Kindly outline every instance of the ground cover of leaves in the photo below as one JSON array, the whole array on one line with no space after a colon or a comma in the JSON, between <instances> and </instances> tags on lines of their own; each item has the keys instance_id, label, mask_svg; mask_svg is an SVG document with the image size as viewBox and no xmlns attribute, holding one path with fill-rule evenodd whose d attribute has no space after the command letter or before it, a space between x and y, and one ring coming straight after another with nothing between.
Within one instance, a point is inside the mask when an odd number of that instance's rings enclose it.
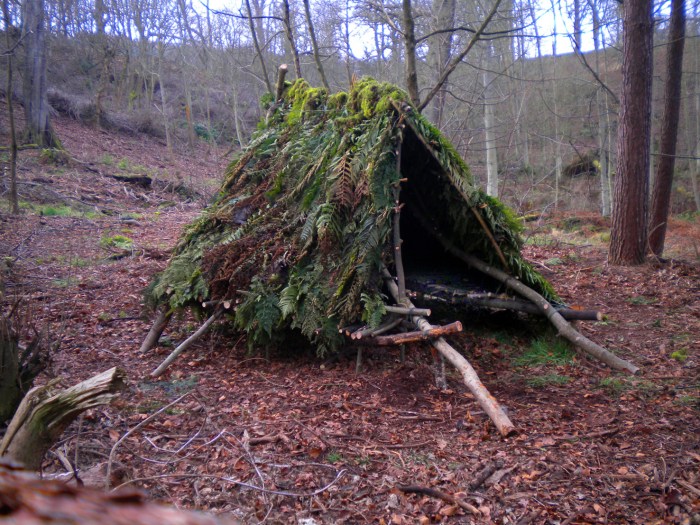
<instances>
[{"instance_id":1,"label":"ground cover of leaves","mask_svg":"<svg viewBox=\"0 0 700 525\"><path fill-rule=\"evenodd\" d=\"M37 207L18 218L0 213L0 256L11 263L3 278L5 311L21 296L22 324L45 330L55 347L47 376L63 376L66 387L114 365L126 369L130 385L116 404L87 414L71 427L45 463L45 474L71 479L59 457L72 462L83 482L103 487L111 453L109 486L141 487L154 499L222 514L244 523L496 523L500 524L653 523L700 523L700 285L698 264L699 224L675 219L667 242L672 259L633 268L610 267L605 262L605 222L595 217L559 217L531 225L525 252L569 303L605 311L608 321L578 325L585 334L643 368L640 377L622 375L579 355L556 362L557 343L534 322L496 315L462 317L466 332L451 339L475 367L489 390L507 409L519 432L503 440L456 375L448 373L449 391L434 388L429 351L419 346L408 348L404 363L395 350L366 350L361 374L355 374L354 352L327 362L286 347L283 354L247 353L245 339L220 325L182 356L156 381L148 375L201 321L184 315L172 322L158 348L144 356L137 351L152 321L142 306L142 289L163 266L182 228L206 203L206 198L188 198L168 184L146 190L108 176L130 171L189 186L201 195L213 189L226 161L218 150L201 146L197 151L169 153L157 139L104 134L59 118L56 126L73 159L57 166L40 162L40 153L23 151L19 174L26 199L57 197L80 211L61 216L40 214ZM528 360L528 351L537 343L551 359Z\"/></svg>"}]
</instances>

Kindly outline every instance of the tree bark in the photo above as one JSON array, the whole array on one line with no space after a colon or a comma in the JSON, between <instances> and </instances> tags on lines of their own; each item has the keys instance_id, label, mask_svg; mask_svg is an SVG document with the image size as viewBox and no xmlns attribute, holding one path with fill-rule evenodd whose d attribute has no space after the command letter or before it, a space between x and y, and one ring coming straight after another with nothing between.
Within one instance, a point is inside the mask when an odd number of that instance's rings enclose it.
<instances>
[{"instance_id":1,"label":"tree bark","mask_svg":"<svg viewBox=\"0 0 700 525\"><path fill-rule=\"evenodd\" d=\"M256 53L260 61L264 82L269 93L274 93L272 85L268 74L264 57L259 43L258 34L253 16L252 10L250 4L250 0L245 0L245 4L250 31Z\"/></svg>"},{"instance_id":2,"label":"tree bark","mask_svg":"<svg viewBox=\"0 0 700 525\"><path fill-rule=\"evenodd\" d=\"M25 50L26 55L24 68L23 87L24 107L26 123L25 135L28 142L37 144L44 147L60 147L60 143L53 130L49 118L49 106L47 96L47 81L46 76L48 57L48 48L46 36L44 0L26 0L23 4L23 31Z\"/></svg>"},{"instance_id":3,"label":"tree bark","mask_svg":"<svg viewBox=\"0 0 700 525\"><path fill-rule=\"evenodd\" d=\"M647 206L648 197L653 57L652 53L653 33L652 0L635 0L623 2L623 50L621 107L618 136L617 175L615 181L609 262L619 265L634 265L643 263L647 250Z\"/></svg>"},{"instance_id":4,"label":"tree bark","mask_svg":"<svg viewBox=\"0 0 700 525\"><path fill-rule=\"evenodd\" d=\"M321 59L320 52L316 36L312 18L309 0L303 0L305 14L309 35L311 41L314 60L323 85L327 91L330 91L330 87L327 79L325 73Z\"/></svg>"},{"instance_id":5,"label":"tree bark","mask_svg":"<svg viewBox=\"0 0 700 525\"><path fill-rule=\"evenodd\" d=\"M153 324L141 346L139 352L143 354L151 350L158 342L159 338L171 319L172 311L160 309Z\"/></svg>"},{"instance_id":6,"label":"tree bark","mask_svg":"<svg viewBox=\"0 0 700 525\"><path fill-rule=\"evenodd\" d=\"M652 253L660 257L663 252L668 219L670 211L670 206L680 114L682 82L682 70L685 39L685 0L672 0L672 7L669 34L669 46L667 54L667 70L665 91L663 120L661 126L660 147L651 205L649 227L649 246Z\"/></svg>"},{"instance_id":7,"label":"tree bark","mask_svg":"<svg viewBox=\"0 0 700 525\"><path fill-rule=\"evenodd\" d=\"M403 31L405 51L405 81L410 100L416 107L420 107L420 97L418 85L418 81L416 59L416 49L415 26L412 10L411 0L402 0Z\"/></svg>"},{"instance_id":8,"label":"tree bark","mask_svg":"<svg viewBox=\"0 0 700 525\"><path fill-rule=\"evenodd\" d=\"M291 23L289 0L282 0L283 14L283 21L287 40L290 47L290 52L292 56L296 78L302 78L302 73L298 51Z\"/></svg>"},{"instance_id":9,"label":"tree bark","mask_svg":"<svg viewBox=\"0 0 700 525\"><path fill-rule=\"evenodd\" d=\"M125 373L117 368L112 368L63 391L52 395L48 391L58 381L34 388L27 393L14 416L0 444L0 456L6 456L22 464L30 470L39 470L43 456L78 415L88 409L108 403L115 397L117 391L123 384Z\"/></svg>"},{"instance_id":10,"label":"tree bark","mask_svg":"<svg viewBox=\"0 0 700 525\"><path fill-rule=\"evenodd\" d=\"M12 26L8 6L8 2L3 1L3 17L5 24L5 38L7 58L6 77L6 87L5 94L8 114L10 141L9 149L10 153L9 163L10 165L10 191L8 195L11 211L15 215L19 215L20 211L19 207L17 183L17 142L15 122L14 118L13 93L13 59L14 53L10 35Z\"/></svg>"}]
</instances>

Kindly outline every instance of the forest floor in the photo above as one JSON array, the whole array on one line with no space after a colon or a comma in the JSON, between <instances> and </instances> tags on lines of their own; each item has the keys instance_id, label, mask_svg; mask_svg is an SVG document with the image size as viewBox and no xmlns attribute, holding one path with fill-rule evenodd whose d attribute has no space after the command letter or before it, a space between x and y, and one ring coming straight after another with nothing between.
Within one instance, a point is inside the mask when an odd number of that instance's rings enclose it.
<instances>
[{"instance_id":1,"label":"forest floor","mask_svg":"<svg viewBox=\"0 0 700 525\"><path fill-rule=\"evenodd\" d=\"M409 347L403 363L395 350L366 350L361 373L356 374L354 354L325 362L295 349L268 355L247 352L244 338L219 326L184 354L156 381L148 375L200 322L186 315L172 322L157 349L143 356L137 351L152 321L142 302L143 289L163 266L183 227L196 216L219 185L225 166L224 151L202 145L170 153L156 138L107 134L59 117L55 126L72 159L22 151L19 174L24 211L19 218L8 215L5 203L0 209L0 260L4 262L2 307L5 312L20 299L15 315L26 336L34 326L52 343L51 364L39 381L60 375L66 387L115 365L127 370L129 386L115 404L91 411L70 427L44 465L44 474L71 479L58 457L69 458L83 482L104 487L108 458L119 438L145 421L115 448L110 486L141 487L155 499L228 516L243 523L384 523L611 524L700 523L700 230L698 218L672 220L666 259L631 268L611 267L605 262L609 225L594 216L558 216L531 223L524 254L551 280L565 301L606 312L607 321L578 323L583 333L641 367L641 374L631 378L573 352L539 323L497 314L461 318L466 331L451 340L474 366L489 390L506 408L519 433L502 439L456 374L448 373L449 391L435 388L428 351ZM111 176L150 176L154 181L149 190Z\"/></svg>"}]
</instances>

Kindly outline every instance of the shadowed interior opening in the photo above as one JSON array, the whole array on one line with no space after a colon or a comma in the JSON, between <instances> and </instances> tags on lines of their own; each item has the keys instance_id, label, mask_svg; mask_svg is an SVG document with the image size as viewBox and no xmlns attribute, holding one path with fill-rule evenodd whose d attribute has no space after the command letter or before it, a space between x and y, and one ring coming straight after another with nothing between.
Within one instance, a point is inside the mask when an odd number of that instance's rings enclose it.
<instances>
[{"instance_id":1,"label":"shadowed interior opening","mask_svg":"<svg viewBox=\"0 0 700 525\"><path fill-rule=\"evenodd\" d=\"M455 218L476 220L469 215L471 211L436 159L410 129L406 127L401 152L401 167L402 177L408 180L401 185L400 201L405 204L401 211L402 255L408 289L417 289L426 293L430 291L425 289L427 284L433 283L465 290L498 291L500 284L479 272L472 270L462 261L449 253L440 242L422 223L417 214L427 218L452 240L457 236L452 234ZM468 252L470 247L462 246Z\"/></svg>"}]
</instances>

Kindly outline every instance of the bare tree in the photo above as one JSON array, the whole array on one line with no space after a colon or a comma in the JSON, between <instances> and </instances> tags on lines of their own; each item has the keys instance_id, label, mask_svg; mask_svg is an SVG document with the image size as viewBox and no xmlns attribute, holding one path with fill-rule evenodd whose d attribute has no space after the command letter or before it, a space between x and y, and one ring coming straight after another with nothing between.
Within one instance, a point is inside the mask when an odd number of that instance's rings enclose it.
<instances>
[{"instance_id":1,"label":"bare tree","mask_svg":"<svg viewBox=\"0 0 700 525\"><path fill-rule=\"evenodd\" d=\"M44 0L26 0L23 4L23 18L22 31L26 57L24 61L23 91L26 125L25 136L27 141L46 147L60 147L60 143L51 126L49 116L49 106L47 96L47 77L48 47L45 20L45 11Z\"/></svg>"},{"instance_id":2,"label":"bare tree","mask_svg":"<svg viewBox=\"0 0 700 525\"><path fill-rule=\"evenodd\" d=\"M621 108L618 137L617 175L615 180L614 201L609 259L612 264L629 265L642 263L645 259L647 243L647 203L648 197L653 53L653 21L651 0L636 0L623 3L623 50Z\"/></svg>"},{"instance_id":3,"label":"bare tree","mask_svg":"<svg viewBox=\"0 0 700 525\"><path fill-rule=\"evenodd\" d=\"M672 7L669 32L669 47L667 55L667 70L664 100L664 112L661 126L660 147L659 156L655 178L651 204L649 227L649 245L651 252L658 256L663 253L666 230L669 213L680 115L682 82L682 69L685 39L685 0L672 0Z\"/></svg>"},{"instance_id":4,"label":"bare tree","mask_svg":"<svg viewBox=\"0 0 700 525\"><path fill-rule=\"evenodd\" d=\"M9 172L10 185L9 200L12 213L16 215L20 212L19 208L16 171L17 163L17 143L14 117L13 96L13 59L15 46L13 45L11 37L12 31L12 27L11 19L7 3L9 2L3 1L3 14L5 30L5 39L6 47L5 54L7 62L6 69L6 88L5 92L8 111L10 141L9 150L10 154L9 163Z\"/></svg>"}]
</instances>

